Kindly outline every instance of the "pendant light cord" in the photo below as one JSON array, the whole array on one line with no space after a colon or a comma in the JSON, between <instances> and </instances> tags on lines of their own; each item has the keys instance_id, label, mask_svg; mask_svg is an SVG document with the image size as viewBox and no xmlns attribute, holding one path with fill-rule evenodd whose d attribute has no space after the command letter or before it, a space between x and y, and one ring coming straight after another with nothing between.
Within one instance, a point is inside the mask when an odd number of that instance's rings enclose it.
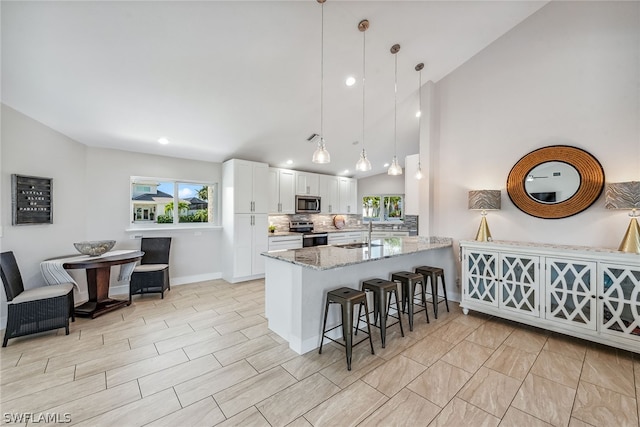
<instances>
[{"instance_id":1,"label":"pendant light cord","mask_svg":"<svg viewBox=\"0 0 640 427\"><path fill-rule=\"evenodd\" d=\"M394 54L395 64L395 74L394 95L394 158L397 158L397 53Z\"/></svg>"},{"instance_id":2,"label":"pendant light cord","mask_svg":"<svg viewBox=\"0 0 640 427\"><path fill-rule=\"evenodd\" d=\"M321 141L320 139L320 144L324 144L323 121L323 92L324 83L323 85L324 75L324 3L321 3L321 97L320 128L321 136L320 134Z\"/></svg>"},{"instance_id":3,"label":"pendant light cord","mask_svg":"<svg viewBox=\"0 0 640 427\"><path fill-rule=\"evenodd\" d=\"M365 62L366 48L365 50L366 42L366 31L363 31L363 63L362 68L363 72L362 83L363 81L362 98L363 107L362 110L362 143L363 151L365 148L365 84L366 80L365 73Z\"/></svg>"}]
</instances>

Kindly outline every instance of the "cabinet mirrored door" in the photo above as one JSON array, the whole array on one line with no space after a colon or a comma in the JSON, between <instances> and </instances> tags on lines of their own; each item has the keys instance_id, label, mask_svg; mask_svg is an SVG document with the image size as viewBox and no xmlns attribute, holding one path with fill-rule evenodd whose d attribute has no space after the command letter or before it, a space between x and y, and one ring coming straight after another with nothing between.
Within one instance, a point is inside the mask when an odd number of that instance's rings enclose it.
<instances>
[{"instance_id":1,"label":"cabinet mirrored door","mask_svg":"<svg viewBox=\"0 0 640 427\"><path fill-rule=\"evenodd\" d=\"M465 256L466 268L466 281L464 291L468 299L481 303L497 307L498 303L497 295L498 293L498 254L493 252L480 252L468 251Z\"/></svg>"},{"instance_id":2,"label":"cabinet mirrored door","mask_svg":"<svg viewBox=\"0 0 640 427\"><path fill-rule=\"evenodd\" d=\"M640 268L633 268L611 264L601 263L602 285L599 295L600 313L601 313L600 326L601 332L626 336L632 335L636 337L640 336Z\"/></svg>"},{"instance_id":3,"label":"cabinet mirrored door","mask_svg":"<svg viewBox=\"0 0 640 427\"><path fill-rule=\"evenodd\" d=\"M519 313L539 317L539 257L523 255L512 255L502 254L500 261L501 270L500 275L501 279L499 304L501 308Z\"/></svg>"},{"instance_id":4,"label":"cabinet mirrored door","mask_svg":"<svg viewBox=\"0 0 640 427\"><path fill-rule=\"evenodd\" d=\"M592 330L596 330L596 288L596 263L588 261L546 258L545 268L546 280L546 291L545 318L573 326Z\"/></svg>"}]
</instances>

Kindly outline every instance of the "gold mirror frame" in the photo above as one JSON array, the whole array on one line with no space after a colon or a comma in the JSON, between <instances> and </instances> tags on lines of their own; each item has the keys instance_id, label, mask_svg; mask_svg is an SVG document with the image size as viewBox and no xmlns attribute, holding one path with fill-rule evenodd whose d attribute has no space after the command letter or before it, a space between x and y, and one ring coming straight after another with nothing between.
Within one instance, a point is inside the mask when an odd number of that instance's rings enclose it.
<instances>
[{"instance_id":1,"label":"gold mirror frame","mask_svg":"<svg viewBox=\"0 0 640 427\"><path fill-rule=\"evenodd\" d=\"M545 147L535 150L522 157L512 168L507 178L507 192L512 202L522 211L535 217L547 219L558 219L572 216L585 210L597 200L603 190L605 178L603 168L596 158L589 153L576 147L559 145ZM572 166L577 170L580 177L580 185L575 194L567 200L553 204L547 204L536 201L527 192L525 188L525 179L532 169L541 164L550 161L557 161L566 163Z\"/></svg>"}]
</instances>

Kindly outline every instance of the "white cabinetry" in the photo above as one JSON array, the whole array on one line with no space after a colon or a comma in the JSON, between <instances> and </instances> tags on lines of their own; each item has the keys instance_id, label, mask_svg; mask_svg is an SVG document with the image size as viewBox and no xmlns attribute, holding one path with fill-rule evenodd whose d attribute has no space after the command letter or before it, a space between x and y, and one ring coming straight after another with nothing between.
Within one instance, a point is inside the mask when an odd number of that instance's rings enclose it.
<instances>
[{"instance_id":1,"label":"white cabinetry","mask_svg":"<svg viewBox=\"0 0 640 427\"><path fill-rule=\"evenodd\" d=\"M321 213L328 214L332 214L340 213L340 184L339 177L327 175L319 175L319 194L321 198Z\"/></svg>"},{"instance_id":2,"label":"white cabinetry","mask_svg":"<svg viewBox=\"0 0 640 427\"><path fill-rule=\"evenodd\" d=\"M296 185L295 194L300 195L312 195L316 196L320 194L319 191L319 175L314 173L296 171L295 174Z\"/></svg>"},{"instance_id":3,"label":"white cabinetry","mask_svg":"<svg viewBox=\"0 0 640 427\"><path fill-rule=\"evenodd\" d=\"M640 256L606 249L588 249L584 247L539 245L514 242L483 242L468 241L460 243L462 262L462 308L466 314L470 309L640 353Z\"/></svg>"},{"instance_id":4,"label":"white cabinetry","mask_svg":"<svg viewBox=\"0 0 640 427\"><path fill-rule=\"evenodd\" d=\"M302 234L295 235L275 236L269 236L269 251L295 249L302 248L303 246Z\"/></svg>"},{"instance_id":5,"label":"white cabinetry","mask_svg":"<svg viewBox=\"0 0 640 427\"><path fill-rule=\"evenodd\" d=\"M295 213L295 176L296 172L291 170L274 168L269 168L268 185L268 212L272 213L291 214Z\"/></svg>"},{"instance_id":6,"label":"white cabinetry","mask_svg":"<svg viewBox=\"0 0 640 427\"><path fill-rule=\"evenodd\" d=\"M409 232L407 231L372 231L371 236L372 239L386 238L393 237L402 237L409 236Z\"/></svg>"},{"instance_id":7,"label":"white cabinetry","mask_svg":"<svg viewBox=\"0 0 640 427\"><path fill-rule=\"evenodd\" d=\"M333 232L328 234L328 244L331 245L341 244L348 243L363 242L363 236L361 231L352 232Z\"/></svg>"},{"instance_id":8,"label":"white cabinetry","mask_svg":"<svg viewBox=\"0 0 640 427\"><path fill-rule=\"evenodd\" d=\"M357 213L357 180L350 178L339 177L339 203L340 211L337 213L348 214L353 214Z\"/></svg>"},{"instance_id":9,"label":"white cabinetry","mask_svg":"<svg viewBox=\"0 0 640 427\"><path fill-rule=\"evenodd\" d=\"M268 238L267 234L268 222L268 164L232 159L223 163L222 177L223 213L222 217L223 231L223 248L221 252L224 259L222 266L223 278L232 283L257 278L264 276L264 259L259 254L268 250Z\"/></svg>"}]
</instances>

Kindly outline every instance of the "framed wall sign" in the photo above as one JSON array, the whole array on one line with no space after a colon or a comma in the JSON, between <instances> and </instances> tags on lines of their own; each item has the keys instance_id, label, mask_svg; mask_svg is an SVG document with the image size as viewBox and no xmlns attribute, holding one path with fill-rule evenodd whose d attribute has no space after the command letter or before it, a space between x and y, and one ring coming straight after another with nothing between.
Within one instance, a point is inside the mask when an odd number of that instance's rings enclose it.
<instances>
[{"instance_id":1,"label":"framed wall sign","mask_svg":"<svg viewBox=\"0 0 640 427\"><path fill-rule=\"evenodd\" d=\"M52 179L12 174L12 224L17 225L40 224L49 224L53 222L52 211Z\"/></svg>"}]
</instances>

